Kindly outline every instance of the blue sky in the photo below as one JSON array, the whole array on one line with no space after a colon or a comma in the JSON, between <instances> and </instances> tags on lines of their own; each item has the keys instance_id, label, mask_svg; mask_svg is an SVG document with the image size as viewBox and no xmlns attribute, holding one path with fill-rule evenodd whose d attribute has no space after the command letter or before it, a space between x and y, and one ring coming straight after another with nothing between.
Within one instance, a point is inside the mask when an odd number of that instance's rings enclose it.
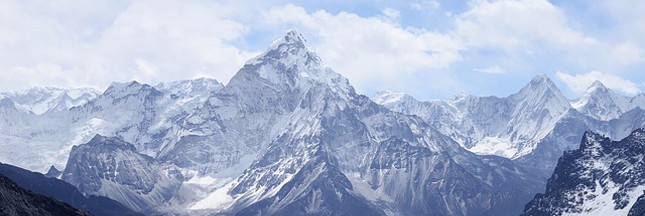
<instances>
[{"instance_id":1,"label":"blue sky","mask_svg":"<svg viewBox=\"0 0 645 216\"><path fill-rule=\"evenodd\" d=\"M350 79L360 93L370 95L379 90L387 89L406 92L420 99L447 99L460 92L476 95L490 95L505 96L515 92L537 74L546 74L571 98L578 97L594 80L599 80L609 87L625 94L635 94L643 90L645 81L645 1L627 0L593 0L449 1L427 0L403 1L388 0L328 1L214 1L198 0L176 1L167 0L117 1L106 0L90 1L77 0L55 1L0 1L0 91L16 90L35 85L67 87L89 86L104 89L113 81L135 80L153 84L160 82L211 76L225 83L250 58L262 51L288 29L295 28L308 39L311 47L321 56L327 65Z\"/></svg>"}]
</instances>

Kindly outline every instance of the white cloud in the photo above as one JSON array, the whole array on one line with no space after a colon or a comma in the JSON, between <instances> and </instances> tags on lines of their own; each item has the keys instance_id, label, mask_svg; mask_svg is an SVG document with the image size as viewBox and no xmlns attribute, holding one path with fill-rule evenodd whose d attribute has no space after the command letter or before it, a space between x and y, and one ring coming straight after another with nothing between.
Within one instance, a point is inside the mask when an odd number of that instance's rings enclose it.
<instances>
[{"instance_id":1,"label":"white cloud","mask_svg":"<svg viewBox=\"0 0 645 216\"><path fill-rule=\"evenodd\" d=\"M499 66L497 65L493 65L495 66L492 66L484 68L478 68L474 69L475 71L488 74L504 74L507 72Z\"/></svg>"},{"instance_id":2,"label":"white cloud","mask_svg":"<svg viewBox=\"0 0 645 216\"><path fill-rule=\"evenodd\" d=\"M135 61L137 69L137 72L140 72L141 75L148 77L156 77L158 73L158 68L147 61L142 59L136 59Z\"/></svg>"},{"instance_id":3,"label":"white cloud","mask_svg":"<svg viewBox=\"0 0 645 216\"><path fill-rule=\"evenodd\" d=\"M583 31L580 22L594 22L594 18L590 17L585 20L576 20L547 0L502 0L498 1L476 0L470 3L468 10L455 16L456 22L452 37L464 44L464 50L461 54L465 56L474 53L494 53L490 55L485 55L480 59L473 59L475 65L482 63L477 61L488 61L514 71L531 71L535 73L547 70L553 70L553 67L575 70L583 70L597 69L603 71L609 71L622 72L645 62L641 45L645 43L635 42L628 38L623 38L619 35L609 35ZM622 1L621 6L629 5Z\"/></svg>"},{"instance_id":4,"label":"white cloud","mask_svg":"<svg viewBox=\"0 0 645 216\"><path fill-rule=\"evenodd\" d=\"M598 81L602 82L607 87L624 93L631 94L635 94L641 91L640 90L637 84L633 82L616 75L603 73L598 71L593 71L583 74L578 74L572 75L562 72L558 71L556 74L557 78L567 85L573 92L578 93L583 93L593 82Z\"/></svg>"},{"instance_id":5,"label":"white cloud","mask_svg":"<svg viewBox=\"0 0 645 216\"><path fill-rule=\"evenodd\" d=\"M457 16L455 31L456 36L462 39L468 46L481 47L489 47L500 48L508 50L525 49L530 48L535 42L544 42L564 47L593 44L597 42L593 38L586 36L582 33L572 29L567 24L567 20L565 14L552 4L545 0L520 0L518 1L473 1L469 10Z\"/></svg>"},{"instance_id":6,"label":"white cloud","mask_svg":"<svg viewBox=\"0 0 645 216\"><path fill-rule=\"evenodd\" d=\"M387 7L383 9L382 12L385 16L388 19L392 21L398 21L400 17L400 11Z\"/></svg>"},{"instance_id":7,"label":"white cloud","mask_svg":"<svg viewBox=\"0 0 645 216\"><path fill-rule=\"evenodd\" d=\"M457 77L464 75L484 76L503 73L536 73L561 68L568 71L585 71L596 69L610 76L612 71L620 72L624 77L637 77L635 71L645 63L642 22L633 22L643 17L643 3L603 0L592 2L599 14L607 13L608 27L597 25L594 19L570 16L567 12L546 0L470 0L466 8L455 9L453 3L442 4L435 0L417 0L409 2L386 2L381 6L352 11L362 4L373 4L369 2L334 5L330 11L315 7L321 4L282 5L272 1L243 0L239 1L189 0L185 1L167 0L116 1L100 0L90 2L82 0L46 1L22 1L0 0L0 86L0 91L38 85L105 87L110 81L124 81L134 79L148 83L206 76L226 82L246 60L256 53L267 45L265 36L291 28L300 30L327 64L350 79L360 91L370 90L366 86L414 91L437 92L456 92ZM433 26L424 27L423 18L446 18L445 25L433 30ZM602 30L597 32L584 27L590 23ZM409 83L421 80L427 80L415 86ZM425 12L429 17L417 17ZM452 14L446 16L437 13Z\"/></svg>"},{"instance_id":8,"label":"white cloud","mask_svg":"<svg viewBox=\"0 0 645 216\"><path fill-rule=\"evenodd\" d=\"M631 42L625 42L614 47L611 53L616 60L624 64L630 64L643 61L643 55L641 49L635 44Z\"/></svg>"},{"instance_id":9,"label":"white cloud","mask_svg":"<svg viewBox=\"0 0 645 216\"><path fill-rule=\"evenodd\" d=\"M422 1L412 3L410 6L411 9L428 13L433 13L439 9L441 5L440 2L433 0L420 0Z\"/></svg>"},{"instance_id":10,"label":"white cloud","mask_svg":"<svg viewBox=\"0 0 645 216\"><path fill-rule=\"evenodd\" d=\"M35 3L27 1L0 1L0 65L0 71L6 75L0 81L1 90L23 88L36 85L79 86L93 86L101 88L113 81L125 81L133 79L152 84L159 82L190 78L197 74L207 74L223 82L227 81L253 53L238 48L231 43L248 33L248 27L231 18L232 11L219 3L199 0L179 1L166 0L158 1L143 0L130 2L96 1L91 2L71 0L53 3L47 2Z\"/></svg>"}]
</instances>

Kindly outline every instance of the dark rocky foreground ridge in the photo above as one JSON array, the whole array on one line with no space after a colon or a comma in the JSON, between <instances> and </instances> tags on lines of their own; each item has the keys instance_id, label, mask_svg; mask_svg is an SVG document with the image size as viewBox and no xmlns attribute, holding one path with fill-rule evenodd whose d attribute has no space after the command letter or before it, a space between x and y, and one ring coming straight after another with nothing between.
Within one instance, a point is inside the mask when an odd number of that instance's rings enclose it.
<instances>
[{"instance_id":1,"label":"dark rocky foreground ridge","mask_svg":"<svg viewBox=\"0 0 645 216\"><path fill-rule=\"evenodd\" d=\"M569 214L573 213L585 215L607 214L616 215L645 215L645 162L643 158L645 154L645 130L639 129L633 132L625 139L618 141L613 141L606 137L589 131L584 134L579 149L566 152L559 160L556 169L547 184L546 191L536 195L534 199L526 205L523 215L529 216L554 215Z\"/></svg>"},{"instance_id":2,"label":"dark rocky foreground ridge","mask_svg":"<svg viewBox=\"0 0 645 216\"><path fill-rule=\"evenodd\" d=\"M15 216L50 216L66 215L73 216L90 215L65 203L59 201L53 198L37 194L34 193L21 187L15 182L0 173L0 215Z\"/></svg>"}]
</instances>

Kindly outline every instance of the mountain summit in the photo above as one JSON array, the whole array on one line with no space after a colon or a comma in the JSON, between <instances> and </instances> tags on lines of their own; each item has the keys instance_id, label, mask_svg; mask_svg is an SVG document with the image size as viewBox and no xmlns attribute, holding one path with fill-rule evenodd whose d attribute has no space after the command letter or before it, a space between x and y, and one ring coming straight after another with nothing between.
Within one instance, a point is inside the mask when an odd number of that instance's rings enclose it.
<instances>
[{"instance_id":1,"label":"mountain summit","mask_svg":"<svg viewBox=\"0 0 645 216\"><path fill-rule=\"evenodd\" d=\"M629 98L621 95L619 95L607 87L599 81L595 81L585 92L582 97L572 103L572 106L580 112L591 117L602 120L609 120L618 118L619 116L633 108L629 101Z\"/></svg>"},{"instance_id":2,"label":"mountain summit","mask_svg":"<svg viewBox=\"0 0 645 216\"><path fill-rule=\"evenodd\" d=\"M307 42L301 34L294 30L288 30L286 35L275 41L272 44L265 52L252 59L247 62L247 65L254 65L270 63L281 63L287 70L284 72L292 72L297 70L302 72L306 72L322 65L322 60L312 51L308 47Z\"/></svg>"}]
</instances>

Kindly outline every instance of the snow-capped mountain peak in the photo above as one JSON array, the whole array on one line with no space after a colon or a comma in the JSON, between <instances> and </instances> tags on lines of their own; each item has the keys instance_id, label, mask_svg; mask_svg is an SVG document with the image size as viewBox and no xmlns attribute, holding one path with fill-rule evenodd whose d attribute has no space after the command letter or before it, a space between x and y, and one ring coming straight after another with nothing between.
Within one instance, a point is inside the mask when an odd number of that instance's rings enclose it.
<instances>
[{"instance_id":1,"label":"snow-capped mountain peak","mask_svg":"<svg viewBox=\"0 0 645 216\"><path fill-rule=\"evenodd\" d=\"M294 30L288 30L284 36L274 41L270 47L263 53L247 62L247 65L252 65L264 63L270 60L275 60L283 64L288 69L292 67L299 67L299 69L305 69L322 65L322 60L309 48L306 40L301 34Z\"/></svg>"},{"instance_id":2,"label":"snow-capped mountain peak","mask_svg":"<svg viewBox=\"0 0 645 216\"><path fill-rule=\"evenodd\" d=\"M571 104L573 108L586 115L601 120L608 120L618 118L619 116L632 108L629 101L629 98L621 95L619 95L607 87L599 81L595 81L585 92L582 97L572 102Z\"/></svg>"},{"instance_id":3,"label":"snow-capped mountain peak","mask_svg":"<svg viewBox=\"0 0 645 216\"><path fill-rule=\"evenodd\" d=\"M545 74L538 74L533 77L530 82L532 84L552 84L552 82L549 77Z\"/></svg>"},{"instance_id":4,"label":"snow-capped mountain peak","mask_svg":"<svg viewBox=\"0 0 645 216\"><path fill-rule=\"evenodd\" d=\"M291 45L299 48L303 48L309 50L306 45L307 41L303 36L294 29L289 29L284 36L274 41L271 45L269 49L272 50L272 49L276 49L283 45Z\"/></svg>"},{"instance_id":5,"label":"snow-capped mountain peak","mask_svg":"<svg viewBox=\"0 0 645 216\"><path fill-rule=\"evenodd\" d=\"M315 83L327 85L334 91L350 93L354 93L353 89L346 78L325 66L319 56L308 48L306 41L302 36L294 30L289 30L284 36L277 40L263 53L248 61L238 73L234 76L226 87L224 91L230 94L249 94L250 85L254 85L254 88L265 86L269 89L259 90L264 92L253 93L254 95L265 94L267 90L279 92L283 96L294 93L302 94Z\"/></svg>"},{"instance_id":6,"label":"snow-capped mountain peak","mask_svg":"<svg viewBox=\"0 0 645 216\"><path fill-rule=\"evenodd\" d=\"M592 85L588 88L591 89L589 90L598 88L603 89L607 89L607 88L601 81L597 80L592 83Z\"/></svg>"},{"instance_id":7,"label":"snow-capped mountain peak","mask_svg":"<svg viewBox=\"0 0 645 216\"><path fill-rule=\"evenodd\" d=\"M536 76L525 86L517 93L510 97L534 97L533 99L540 99L535 97L552 97L560 102L567 101L566 97L564 96L550 78L545 75L541 74Z\"/></svg>"},{"instance_id":8,"label":"snow-capped mountain peak","mask_svg":"<svg viewBox=\"0 0 645 216\"><path fill-rule=\"evenodd\" d=\"M608 96L613 93L606 86L599 81L594 81L591 86L588 87L583 94L581 98L572 102L572 106L576 109L580 109L584 107L586 105L590 103L590 100L593 100L595 96L596 97L604 97Z\"/></svg>"},{"instance_id":9,"label":"snow-capped mountain peak","mask_svg":"<svg viewBox=\"0 0 645 216\"><path fill-rule=\"evenodd\" d=\"M565 97L553 82L549 78L544 75L539 75L535 77L524 87L517 93L508 97L517 103L513 115L518 115L529 114L526 112L535 111L534 109L544 109L548 110L551 117L555 117L561 114L570 108L569 100Z\"/></svg>"}]
</instances>

